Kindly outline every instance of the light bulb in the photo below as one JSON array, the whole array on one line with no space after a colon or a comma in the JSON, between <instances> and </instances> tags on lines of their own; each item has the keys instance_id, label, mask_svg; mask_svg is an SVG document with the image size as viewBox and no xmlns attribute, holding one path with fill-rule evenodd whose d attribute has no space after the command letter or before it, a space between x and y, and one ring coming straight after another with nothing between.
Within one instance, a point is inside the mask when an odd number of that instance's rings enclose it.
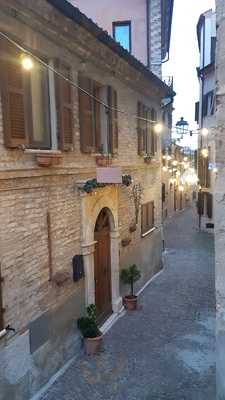
<instances>
[{"instance_id":1,"label":"light bulb","mask_svg":"<svg viewBox=\"0 0 225 400\"><path fill-rule=\"evenodd\" d=\"M172 163L173 166L177 166L178 162L177 160L174 160Z\"/></svg>"},{"instance_id":2,"label":"light bulb","mask_svg":"<svg viewBox=\"0 0 225 400\"><path fill-rule=\"evenodd\" d=\"M161 133L163 129L163 125L160 123L158 123L154 125L154 130L156 134L160 134Z\"/></svg>"},{"instance_id":3,"label":"light bulb","mask_svg":"<svg viewBox=\"0 0 225 400\"><path fill-rule=\"evenodd\" d=\"M209 131L207 128L203 128L201 131L202 136L206 137L208 135Z\"/></svg>"},{"instance_id":4,"label":"light bulb","mask_svg":"<svg viewBox=\"0 0 225 400\"><path fill-rule=\"evenodd\" d=\"M184 190L184 186L180 185L178 189L179 189L180 192L183 192Z\"/></svg>"},{"instance_id":5,"label":"light bulb","mask_svg":"<svg viewBox=\"0 0 225 400\"><path fill-rule=\"evenodd\" d=\"M201 153L204 158L207 158L209 154L209 152L207 148L205 148L201 150Z\"/></svg>"},{"instance_id":6,"label":"light bulb","mask_svg":"<svg viewBox=\"0 0 225 400\"><path fill-rule=\"evenodd\" d=\"M162 169L165 173L166 172L168 171L168 168L165 166L163 166Z\"/></svg>"},{"instance_id":7,"label":"light bulb","mask_svg":"<svg viewBox=\"0 0 225 400\"><path fill-rule=\"evenodd\" d=\"M23 68L27 71L30 71L33 67L34 66L32 58L28 56L23 56L22 59L21 63Z\"/></svg>"},{"instance_id":8,"label":"light bulb","mask_svg":"<svg viewBox=\"0 0 225 400\"><path fill-rule=\"evenodd\" d=\"M188 161L188 157L186 155L183 159L184 162L187 162Z\"/></svg>"},{"instance_id":9,"label":"light bulb","mask_svg":"<svg viewBox=\"0 0 225 400\"><path fill-rule=\"evenodd\" d=\"M214 167L213 170L214 173L218 173L218 168L216 167Z\"/></svg>"}]
</instances>

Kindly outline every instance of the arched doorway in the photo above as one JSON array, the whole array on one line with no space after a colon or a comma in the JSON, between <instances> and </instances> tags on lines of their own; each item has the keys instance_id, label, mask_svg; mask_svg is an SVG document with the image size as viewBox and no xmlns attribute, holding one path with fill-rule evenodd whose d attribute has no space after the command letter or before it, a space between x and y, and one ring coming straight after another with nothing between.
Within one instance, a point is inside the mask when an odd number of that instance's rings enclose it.
<instances>
[{"instance_id":1,"label":"arched doorway","mask_svg":"<svg viewBox=\"0 0 225 400\"><path fill-rule=\"evenodd\" d=\"M108 318L112 313L112 306L111 283L111 251L110 228L110 216L108 208L103 208L98 216L95 227L94 238L96 242L94 261L94 269L95 291L95 303L97 310L97 314L98 322L102 322Z\"/></svg>"}]
</instances>

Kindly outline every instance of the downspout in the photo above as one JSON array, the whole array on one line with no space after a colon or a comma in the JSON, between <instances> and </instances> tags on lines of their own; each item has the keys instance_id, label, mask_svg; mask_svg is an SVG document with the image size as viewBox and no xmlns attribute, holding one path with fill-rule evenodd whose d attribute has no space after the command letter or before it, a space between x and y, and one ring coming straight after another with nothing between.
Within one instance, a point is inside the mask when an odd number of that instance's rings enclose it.
<instances>
[{"instance_id":1,"label":"downspout","mask_svg":"<svg viewBox=\"0 0 225 400\"><path fill-rule=\"evenodd\" d=\"M147 66L150 70L150 7L149 0L146 0L146 21L147 37Z\"/></svg>"}]
</instances>

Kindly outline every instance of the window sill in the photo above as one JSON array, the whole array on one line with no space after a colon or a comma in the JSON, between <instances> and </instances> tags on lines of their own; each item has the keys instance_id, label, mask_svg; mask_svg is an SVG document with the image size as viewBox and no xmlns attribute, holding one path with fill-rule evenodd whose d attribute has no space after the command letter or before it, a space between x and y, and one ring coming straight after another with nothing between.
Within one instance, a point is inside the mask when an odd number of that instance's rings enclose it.
<instances>
[{"instance_id":1,"label":"window sill","mask_svg":"<svg viewBox=\"0 0 225 400\"><path fill-rule=\"evenodd\" d=\"M154 231L158 228L154 227L152 228L148 231L142 234L141 235L142 239L143 238L154 232Z\"/></svg>"},{"instance_id":2,"label":"window sill","mask_svg":"<svg viewBox=\"0 0 225 400\"><path fill-rule=\"evenodd\" d=\"M55 155L60 155L58 156L62 155L62 152L60 150L56 150L48 149L50 150L34 149L25 149L24 152L26 154L38 154Z\"/></svg>"}]
</instances>

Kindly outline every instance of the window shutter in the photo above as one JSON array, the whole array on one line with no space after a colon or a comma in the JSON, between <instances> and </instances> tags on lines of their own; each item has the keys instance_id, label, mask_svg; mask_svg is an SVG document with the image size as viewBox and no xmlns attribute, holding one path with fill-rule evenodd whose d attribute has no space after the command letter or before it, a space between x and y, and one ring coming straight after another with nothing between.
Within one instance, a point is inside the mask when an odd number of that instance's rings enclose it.
<instances>
[{"instance_id":1,"label":"window shutter","mask_svg":"<svg viewBox=\"0 0 225 400\"><path fill-rule=\"evenodd\" d=\"M118 153L118 114L117 110L115 110L109 109L109 135L110 151L114 154ZM117 92L110 86L108 86L108 103L109 107L111 107L117 109Z\"/></svg>"},{"instance_id":2,"label":"window shutter","mask_svg":"<svg viewBox=\"0 0 225 400\"><path fill-rule=\"evenodd\" d=\"M80 130L80 139L81 151L88 153L92 152L94 149L94 126L93 103L93 99L89 96L80 90L79 91L79 108ZM93 94L93 82L88 78L80 74L79 75L79 86L83 89L89 93Z\"/></svg>"},{"instance_id":3,"label":"window shutter","mask_svg":"<svg viewBox=\"0 0 225 400\"><path fill-rule=\"evenodd\" d=\"M70 83L61 77L56 74L56 89L57 93L56 97L58 126L58 136L61 149L65 151L72 150L74 145L73 136L74 129L73 106L73 89ZM71 69L65 65L59 64L57 65L59 72L63 74L67 78L71 78Z\"/></svg>"},{"instance_id":4,"label":"window shutter","mask_svg":"<svg viewBox=\"0 0 225 400\"><path fill-rule=\"evenodd\" d=\"M198 196L197 207L198 213L199 215L203 215L204 213L204 193L200 192L198 192Z\"/></svg>"},{"instance_id":5,"label":"window shutter","mask_svg":"<svg viewBox=\"0 0 225 400\"><path fill-rule=\"evenodd\" d=\"M28 131L25 118L25 75L20 64L18 51L10 45L3 43L3 38L0 42L0 52L5 55L0 61L0 86L2 103L3 119L3 125L5 141L5 145L10 148L15 148L20 145L24 145L28 143Z\"/></svg>"},{"instance_id":6,"label":"window shutter","mask_svg":"<svg viewBox=\"0 0 225 400\"><path fill-rule=\"evenodd\" d=\"M211 193L207 193L207 214L209 219L212 219L213 211L213 197Z\"/></svg>"},{"instance_id":7,"label":"window shutter","mask_svg":"<svg viewBox=\"0 0 225 400\"><path fill-rule=\"evenodd\" d=\"M198 174L199 182L202 187L203 185L203 170L202 166L203 168L202 161L201 150L198 150L197 153L197 158Z\"/></svg>"},{"instance_id":8,"label":"window shutter","mask_svg":"<svg viewBox=\"0 0 225 400\"><path fill-rule=\"evenodd\" d=\"M141 102L138 102L137 107L137 126L138 144L138 154L142 156L144 152L144 138L143 123L144 121L138 118L142 118L143 116L143 106Z\"/></svg>"},{"instance_id":9,"label":"window shutter","mask_svg":"<svg viewBox=\"0 0 225 400\"><path fill-rule=\"evenodd\" d=\"M151 155L155 155L155 154L157 151L157 136L154 131L154 122L152 122L151 125ZM155 110L153 108L151 111L151 119L152 121L156 121L157 119L157 115Z\"/></svg>"}]
</instances>

